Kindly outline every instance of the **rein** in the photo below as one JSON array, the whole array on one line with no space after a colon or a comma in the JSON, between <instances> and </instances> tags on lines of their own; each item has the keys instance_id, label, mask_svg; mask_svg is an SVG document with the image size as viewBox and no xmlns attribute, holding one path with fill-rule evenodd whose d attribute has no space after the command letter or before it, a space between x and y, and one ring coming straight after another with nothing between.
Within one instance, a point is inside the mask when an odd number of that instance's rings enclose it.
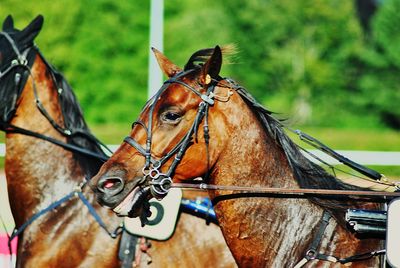
<instances>
[{"instance_id":1,"label":"rein","mask_svg":"<svg viewBox=\"0 0 400 268\"><path fill-rule=\"evenodd\" d=\"M285 196L290 195L295 196L296 199L299 196L307 196L311 195L322 196L344 196L367 197L380 197L385 200L388 197L400 197L400 192L371 191L342 190L323 189L305 188L285 188L263 187L242 186L220 185L207 184L203 183L198 184L192 183L174 183L168 185L166 181L161 187L165 189L176 188L202 190L225 191L241 192L246 193L264 194L285 195Z\"/></svg>"},{"instance_id":2,"label":"rein","mask_svg":"<svg viewBox=\"0 0 400 268\"><path fill-rule=\"evenodd\" d=\"M39 139L44 140L59 146L65 149L70 151L79 153L88 156L96 158L105 162L110 158L106 156L101 154L99 154L94 152L78 146L58 140L52 137L35 132L6 123L1 124L0 122L0 129L5 131L7 133L15 133L22 134L28 136L34 137Z\"/></svg>"}]
</instances>

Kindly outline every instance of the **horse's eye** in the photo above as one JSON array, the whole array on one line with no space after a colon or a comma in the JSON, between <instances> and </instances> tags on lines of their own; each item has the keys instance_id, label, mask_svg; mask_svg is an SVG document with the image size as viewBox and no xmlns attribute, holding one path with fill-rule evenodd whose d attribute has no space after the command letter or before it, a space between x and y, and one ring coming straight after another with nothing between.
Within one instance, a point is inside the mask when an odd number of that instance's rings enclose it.
<instances>
[{"instance_id":1,"label":"horse's eye","mask_svg":"<svg viewBox=\"0 0 400 268\"><path fill-rule=\"evenodd\" d=\"M167 111L161 114L161 120L169 124L176 124L180 122L181 118L182 118L180 113L172 111Z\"/></svg>"}]
</instances>

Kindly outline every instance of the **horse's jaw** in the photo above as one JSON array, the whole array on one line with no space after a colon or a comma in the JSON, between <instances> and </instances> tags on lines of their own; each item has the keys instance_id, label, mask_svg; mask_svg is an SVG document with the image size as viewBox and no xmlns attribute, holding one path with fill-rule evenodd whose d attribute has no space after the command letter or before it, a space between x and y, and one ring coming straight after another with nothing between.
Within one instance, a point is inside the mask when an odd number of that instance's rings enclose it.
<instances>
[{"instance_id":1,"label":"horse's jaw","mask_svg":"<svg viewBox=\"0 0 400 268\"><path fill-rule=\"evenodd\" d=\"M137 186L112 210L119 216L121 216L136 217L140 215L139 213L143 204L147 201L148 191L149 193L149 189L148 187L144 188Z\"/></svg>"},{"instance_id":2,"label":"horse's jaw","mask_svg":"<svg viewBox=\"0 0 400 268\"><path fill-rule=\"evenodd\" d=\"M146 187L136 186L117 206L113 208L113 212L118 216L123 217L128 217L132 218L139 217L143 226L148 222L148 217L151 217L150 205L148 201L150 197L150 188Z\"/></svg>"}]
</instances>

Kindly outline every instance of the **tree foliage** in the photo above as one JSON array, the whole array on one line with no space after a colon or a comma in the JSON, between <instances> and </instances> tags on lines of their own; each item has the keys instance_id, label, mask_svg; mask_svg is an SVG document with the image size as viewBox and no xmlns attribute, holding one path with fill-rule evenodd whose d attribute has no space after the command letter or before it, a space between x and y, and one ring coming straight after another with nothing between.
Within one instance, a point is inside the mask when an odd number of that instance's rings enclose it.
<instances>
[{"instance_id":1,"label":"tree foliage","mask_svg":"<svg viewBox=\"0 0 400 268\"><path fill-rule=\"evenodd\" d=\"M371 33L364 33L360 25L353 1L341 0L311 0L303 1L281 0L216 1L208 0L175 0L165 1L164 53L179 65L183 65L192 52L202 48L234 43L239 51L234 64L225 66L222 74L233 78L247 88L269 109L294 118L294 123L338 127L391 127L400 128L400 87L400 36L397 30L400 20L400 2L395 0L383 0L371 22ZM36 14L44 14L46 24L36 41L46 57L65 74L77 94L89 121L95 123L113 122L128 123L136 117L147 97L147 82L149 47L149 1L116 1L104 0L82 1L42 1L2 0L0 7L0 17L12 14L18 27L24 27Z\"/></svg>"}]
</instances>

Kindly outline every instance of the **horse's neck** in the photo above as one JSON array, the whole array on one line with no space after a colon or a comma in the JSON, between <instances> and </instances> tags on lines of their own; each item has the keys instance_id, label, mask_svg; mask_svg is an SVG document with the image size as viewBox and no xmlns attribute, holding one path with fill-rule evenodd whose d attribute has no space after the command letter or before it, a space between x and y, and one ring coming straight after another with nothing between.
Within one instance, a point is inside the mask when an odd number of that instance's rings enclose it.
<instances>
[{"instance_id":1,"label":"horse's neck","mask_svg":"<svg viewBox=\"0 0 400 268\"><path fill-rule=\"evenodd\" d=\"M224 113L228 115L225 123L231 127L229 131L229 137L223 147L224 151L219 155L217 164L213 172L213 177L214 183L229 185L266 186L264 187L298 187L285 156L283 152L273 140L267 136L261 125L253 113L241 99L238 95L233 95L231 101L227 102Z\"/></svg>"},{"instance_id":2,"label":"horse's neck","mask_svg":"<svg viewBox=\"0 0 400 268\"><path fill-rule=\"evenodd\" d=\"M19 134L7 133L6 138L6 155L5 166L11 205L16 217L16 221L24 219L28 216L25 212L29 214L53 202L69 192L77 182L82 180L82 173L79 166L73 158L71 153L55 145L37 138ZM64 141L66 139L60 135L40 112L36 106L32 78L36 86L38 97L49 114L58 124L63 125L63 121L58 100L57 91L45 64L38 55L32 67L32 74L29 78L18 101L18 107L11 124Z\"/></svg>"},{"instance_id":3,"label":"horse's neck","mask_svg":"<svg viewBox=\"0 0 400 268\"><path fill-rule=\"evenodd\" d=\"M305 199L254 197L244 196L228 199L219 197L213 200L219 200L215 205L215 210L227 243L240 266L267 267L292 267L304 256L317 230L323 212L322 208ZM298 188L294 175L282 150L265 132L257 119L243 102L236 101L236 107L231 109L227 108L229 116L227 120L235 127L229 132L229 140L220 155L211 175L210 183L221 185L237 185L257 187ZM359 253L358 245L353 236L337 224L335 220L331 221L324 233L328 238L321 252L331 253L335 252L335 243L340 240L343 246L348 246L348 252L343 252L342 254ZM210 192L210 197L226 194L226 192Z\"/></svg>"}]
</instances>

